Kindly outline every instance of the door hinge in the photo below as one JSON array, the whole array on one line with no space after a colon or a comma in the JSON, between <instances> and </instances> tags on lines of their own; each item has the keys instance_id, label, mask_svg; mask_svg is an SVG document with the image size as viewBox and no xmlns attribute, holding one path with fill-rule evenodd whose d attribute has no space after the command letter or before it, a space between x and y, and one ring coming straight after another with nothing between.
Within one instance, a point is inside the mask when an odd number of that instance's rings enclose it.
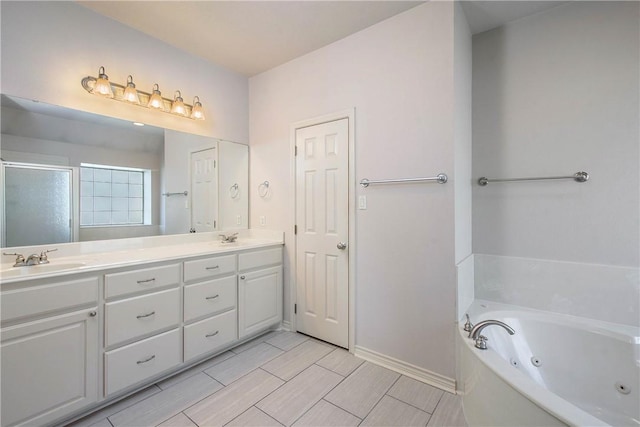
<instances>
[{"instance_id":1,"label":"door hinge","mask_svg":"<svg viewBox=\"0 0 640 427\"><path fill-rule=\"evenodd\" d=\"M294 225L294 235L297 235L297 225Z\"/></svg>"},{"instance_id":2,"label":"door hinge","mask_svg":"<svg viewBox=\"0 0 640 427\"><path fill-rule=\"evenodd\" d=\"M216 160L214 160L213 165L214 170L216 167Z\"/></svg>"},{"instance_id":3,"label":"door hinge","mask_svg":"<svg viewBox=\"0 0 640 427\"><path fill-rule=\"evenodd\" d=\"M297 304L294 304L294 314L297 314Z\"/></svg>"},{"instance_id":4,"label":"door hinge","mask_svg":"<svg viewBox=\"0 0 640 427\"><path fill-rule=\"evenodd\" d=\"M215 219L213 223L213 228L215 229L217 226L217 222Z\"/></svg>"},{"instance_id":5,"label":"door hinge","mask_svg":"<svg viewBox=\"0 0 640 427\"><path fill-rule=\"evenodd\" d=\"M296 145L294 148L294 156L297 156L297 151L298 153L297 147Z\"/></svg>"}]
</instances>

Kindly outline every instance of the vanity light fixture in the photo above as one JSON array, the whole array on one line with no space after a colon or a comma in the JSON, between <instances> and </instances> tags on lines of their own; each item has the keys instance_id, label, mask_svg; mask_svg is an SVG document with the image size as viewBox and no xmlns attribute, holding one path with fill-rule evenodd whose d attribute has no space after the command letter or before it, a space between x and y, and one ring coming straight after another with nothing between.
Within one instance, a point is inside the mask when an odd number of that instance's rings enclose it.
<instances>
[{"instance_id":1,"label":"vanity light fixture","mask_svg":"<svg viewBox=\"0 0 640 427\"><path fill-rule=\"evenodd\" d=\"M99 67L98 77L95 83L93 91L94 94L111 98L115 97L114 96L108 77L105 73L104 67Z\"/></svg>"},{"instance_id":2,"label":"vanity light fixture","mask_svg":"<svg viewBox=\"0 0 640 427\"><path fill-rule=\"evenodd\" d=\"M158 84L154 84L151 94L137 89L133 81L133 77L129 74L125 85L123 85L109 81L108 77L105 72L105 68L101 66L98 72L98 77L89 76L85 77L81 80L82 87L89 93L148 108L196 120L204 120L204 111L202 105L198 96L194 96L194 105L185 104L180 91L175 91L174 100L162 97Z\"/></svg>"},{"instance_id":3,"label":"vanity light fixture","mask_svg":"<svg viewBox=\"0 0 640 427\"><path fill-rule=\"evenodd\" d=\"M198 96L194 96L194 103L192 108L191 117L193 119L200 120L204 120L204 115L203 108Z\"/></svg>"},{"instance_id":4,"label":"vanity light fixture","mask_svg":"<svg viewBox=\"0 0 640 427\"><path fill-rule=\"evenodd\" d=\"M172 102L171 113L172 113L184 116L186 115L186 109L180 92L179 90L175 92L174 99L173 104Z\"/></svg>"},{"instance_id":5,"label":"vanity light fixture","mask_svg":"<svg viewBox=\"0 0 640 427\"><path fill-rule=\"evenodd\" d=\"M123 98L127 101L136 104L140 104L140 99L131 75L127 76L127 83L123 93Z\"/></svg>"},{"instance_id":6,"label":"vanity light fixture","mask_svg":"<svg viewBox=\"0 0 640 427\"><path fill-rule=\"evenodd\" d=\"M164 104L159 87L158 83L154 84L151 97L149 99L147 106L151 108L159 109L164 110Z\"/></svg>"}]
</instances>

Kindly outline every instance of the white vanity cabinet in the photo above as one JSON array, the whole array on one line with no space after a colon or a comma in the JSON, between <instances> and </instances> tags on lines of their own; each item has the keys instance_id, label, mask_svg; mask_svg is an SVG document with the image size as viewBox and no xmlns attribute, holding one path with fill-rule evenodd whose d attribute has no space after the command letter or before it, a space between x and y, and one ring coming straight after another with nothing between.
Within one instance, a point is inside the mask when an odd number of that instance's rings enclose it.
<instances>
[{"instance_id":1,"label":"white vanity cabinet","mask_svg":"<svg viewBox=\"0 0 640 427\"><path fill-rule=\"evenodd\" d=\"M98 277L91 277L82 279L44 283L37 281L22 283L17 287L2 292L2 318L3 326L0 332L1 372L1 421L3 426L47 424L67 414L95 403L99 397L99 342ZM20 315L18 310L21 306L25 308Z\"/></svg>"},{"instance_id":2,"label":"white vanity cabinet","mask_svg":"<svg viewBox=\"0 0 640 427\"><path fill-rule=\"evenodd\" d=\"M238 339L237 314L237 254L223 256L209 257L184 263L184 278L185 282L184 291L184 360L189 361L222 348Z\"/></svg>"},{"instance_id":3,"label":"white vanity cabinet","mask_svg":"<svg viewBox=\"0 0 640 427\"><path fill-rule=\"evenodd\" d=\"M282 251L281 247L238 254L239 261L238 296L239 304L238 327L240 338L250 335L273 324L279 323L282 319L283 290Z\"/></svg>"},{"instance_id":4,"label":"white vanity cabinet","mask_svg":"<svg viewBox=\"0 0 640 427\"><path fill-rule=\"evenodd\" d=\"M108 396L182 364L181 309L181 264L170 264L144 268L136 268L126 271L105 274L105 316L104 339L105 352L104 357L104 393Z\"/></svg>"},{"instance_id":5,"label":"white vanity cabinet","mask_svg":"<svg viewBox=\"0 0 640 427\"><path fill-rule=\"evenodd\" d=\"M0 331L1 387L1 427L21 425L55 425L74 419L101 405L111 402L212 356L280 323L282 319L282 244L274 242L256 247L229 247L217 254L198 253L168 257L163 260L148 259L139 264L107 264L91 272L73 271L58 276L1 282L0 298L2 327Z\"/></svg>"}]
</instances>

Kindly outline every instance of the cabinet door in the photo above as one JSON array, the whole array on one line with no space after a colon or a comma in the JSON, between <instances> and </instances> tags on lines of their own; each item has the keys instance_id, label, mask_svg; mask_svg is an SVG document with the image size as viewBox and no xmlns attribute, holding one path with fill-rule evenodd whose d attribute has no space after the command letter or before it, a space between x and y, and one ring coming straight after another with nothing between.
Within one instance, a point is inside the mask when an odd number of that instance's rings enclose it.
<instances>
[{"instance_id":1,"label":"cabinet door","mask_svg":"<svg viewBox=\"0 0 640 427\"><path fill-rule=\"evenodd\" d=\"M76 410L97 401L98 391L98 320L96 314L97 308L92 308L1 329L0 347L1 357L1 382L2 426L47 424Z\"/></svg>"},{"instance_id":2,"label":"cabinet door","mask_svg":"<svg viewBox=\"0 0 640 427\"><path fill-rule=\"evenodd\" d=\"M238 290L239 294L239 339L252 333L278 323L282 320L282 266L268 268L247 273L240 273Z\"/></svg>"}]
</instances>

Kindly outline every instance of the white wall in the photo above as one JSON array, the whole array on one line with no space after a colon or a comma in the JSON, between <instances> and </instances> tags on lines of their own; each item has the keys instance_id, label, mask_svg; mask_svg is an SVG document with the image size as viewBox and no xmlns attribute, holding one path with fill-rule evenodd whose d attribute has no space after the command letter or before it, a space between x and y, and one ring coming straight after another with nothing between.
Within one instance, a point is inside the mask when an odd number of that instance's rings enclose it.
<instances>
[{"instance_id":1,"label":"white wall","mask_svg":"<svg viewBox=\"0 0 640 427\"><path fill-rule=\"evenodd\" d=\"M7 94L133 121L139 121L156 126L247 143L248 139L248 82L246 77L194 56L96 13L73 2L46 2L1 2L1 92ZM80 80L87 75L96 76L99 66L104 66L111 80L122 84L131 73L138 88L149 93L154 83L158 83L164 97L172 98L175 90L180 90L186 102L190 103L195 95L199 96L205 108L206 121L195 121L90 95L80 86Z\"/></svg>"},{"instance_id":2,"label":"white wall","mask_svg":"<svg viewBox=\"0 0 640 427\"><path fill-rule=\"evenodd\" d=\"M292 164L289 135L291 123L355 107L356 179L373 179L428 176L444 171L452 180L446 185L426 184L380 186L363 189L358 185L357 194L367 196L367 210L357 210L356 267L356 345L451 378L454 374L455 270L454 247L454 56L454 5L449 2L429 2L295 60L250 79L251 197L251 227L259 227L259 217L265 216L267 228L292 230L293 219L290 175ZM294 241L289 231L286 235L286 279L294 256L291 252ZM266 180L270 182L271 196L263 199L256 195L257 185ZM285 320L290 317L289 282L285 286Z\"/></svg>"},{"instance_id":3,"label":"white wall","mask_svg":"<svg viewBox=\"0 0 640 427\"><path fill-rule=\"evenodd\" d=\"M637 271L640 262L639 85L639 4L635 2L569 2L563 5L475 36L473 47L473 177L518 177L564 175L585 170L592 176L588 182L560 181L490 184L486 187L473 186L473 250L476 255L476 297L485 298L590 317L589 307L600 307L591 316L605 320L640 324L640 276ZM592 279L578 282L572 279L588 276ZM533 276L541 280L538 286L534 286ZM603 292L593 292L598 285Z\"/></svg>"}]
</instances>

